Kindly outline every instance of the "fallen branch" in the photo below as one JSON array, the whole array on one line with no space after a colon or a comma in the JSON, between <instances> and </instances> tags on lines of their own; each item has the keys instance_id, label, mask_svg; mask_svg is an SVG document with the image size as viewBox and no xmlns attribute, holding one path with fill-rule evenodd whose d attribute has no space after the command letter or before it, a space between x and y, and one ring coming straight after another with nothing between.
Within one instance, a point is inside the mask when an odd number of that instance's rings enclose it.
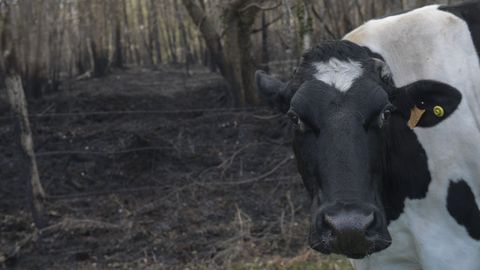
<instances>
[{"instance_id":1,"label":"fallen branch","mask_svg":"<svg viewBox=\"0 0 480 270\"><path fill-rule=\"evenodd\" d=\"M38 238L50 234L60 231L68 232L76 230L123 230L122 226L106 222L96 220L86 219L76 219L66 218L59 222L41 229L37 229L15 244L11 251L4 255L0 257L0 263L7 261L9 259L14 258L18 256L22 248L29 244L38 240Z\"/></svg>"}]
</instances>

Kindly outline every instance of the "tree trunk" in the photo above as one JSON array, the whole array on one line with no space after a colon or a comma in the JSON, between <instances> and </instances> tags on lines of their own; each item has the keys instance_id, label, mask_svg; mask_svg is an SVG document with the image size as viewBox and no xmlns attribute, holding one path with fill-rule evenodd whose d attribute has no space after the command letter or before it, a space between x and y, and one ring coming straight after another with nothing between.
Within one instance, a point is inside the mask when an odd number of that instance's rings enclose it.
<instances>
[{"instance_id":1,"label":"tree trunk","mask_svg":"<svg viewBox=\"0 0 480 270\"><path fill-rule=\"evenodd\" d=\"M153 66L153 45L148 42L150 41L148 37L149 31L148 32L149 26L146 26L146 19L145 21L143 2L145 1L137 1L137 17L140 31L139 32L139 39L143 44L143 48L146 52L143 59L143 63L150 67Z\"/></svg>"},{"instance_id":2,"label":"tree trunk","mask_svg":"<svg viewBox=\"0 0 480 270\"><path fill-rule=\"evenodd\" d=\"M297 15L300 26L300 38L301 46L299 46L302 50L299 55L303 53L307 49L311 48L312 39L313 27L312 19L310 13L310 8L311 4L309 0L301 0L297 8Z\"/></svg>"},{"instance_id":3,"label":"tree trunk","mask_svg":"<svg viewBox=\"0 0 480 270\"><path fill-rule=\"evenodd\" d=\"M171 59L170 60L171 63L176 64L178 63L177 48L176 42L175 29L168 24L167 23L166 28L167 40L168 42L170 54Z\"/></svg>"},{"instance_id":4,"label":"tree trunk","mask_svg":"<svg viewBox=\"0 0 480 270\"><path fill-rule=\"evenodd\" d=\"M5 74L5 84L7 95L13 114L13 122L17 137L16 142L18 146L19 168L21 173L20 178L25 182L27 189L27 196L29 205L35 225L39 228L47 226L44 203L45 193L40 181L34 150L33 140L29 122L27 104L21 79L18 73L19 68L16 55L16 48L12 36L12 30L9 28L2 32L2 58L1 73ZM9 18L5 19L5 26L10 26Z\"/></svg>"},{"instance_id":5,"label":"tree trunk","mask_svg":"<svg viewBox=\"0 0 480 270\"><path fill-rule=\"evenodd\" d=\"M35 225L39 228L45 227L47 223L45 216L44 206L43 202L45 197L45 193L40 181L35 157L33 141L29 122L27 106L25 96L20 77L15 73L10 73L5 80L8 98L13 112L15 129L17 133L18 139L20 162L19 166L22 172L22 177L26 182L27 186L28 198L33 218Z\"/></svg>"},{"instance_id":6,"label":"tree trunk","mask_svg":"<svg viewBox=\"0 0 480 270\"><path fill-rule=\"evenodd\" d=\"M126 49L125 54L126 62L131 62L135 63L135 55L132 49L131 35L130 32L130 26L128 18L128 13L127 0L123 0L122 3L122 10L124 22L124 27L125 47ZM129 59L129 55L130 53L130 57Z\"/></svg>"},{"instance_id":7,"label":"tree trunk","mask_svg":"<svg viewBox=\"0 0 480 270\"><path fill-rule=\"evenodd\" d=\"M162 61L161 45L158 24L158 17L156 1L154 0L150 0L151 8L151 14L152 18L151 23L151 28L152 34L151 32L151 37L153 40L155 48L156 62L157 65L161 63Z\"/></svg>"},{"instance_id":8,"label":"tree trunk","mask_svg":"<svg viewBox=\"0 0 480 270\"><path fill-rule=\"evenodd\" d=\"M237 7L232 5L223 13L225 28L229 31L225 31L224 48L224 55L226 70L226 78L230 83L232 89L236 96L236 105L242 106L247 105L257 105L259 101L254 81L255 65L253 58L251 54L253 46L250 36L252 31L252 28L258 9L250 8L241 12L243 5Z\"/></svg>"},{"instance_id":9,"label":"tree trunk","mask_svg":"<svg viewBox=\"0 0 480 270\"><path fill-rule=\"evenodd\" d=\"M179 7L177 0L175 0L174 3L174 7L176 11L176 18L178 22L181 39L183 55L184 57L184 62L186 71L186 75L189 76L190 71L189 71L191 59L192 58L190 48L188 41L186 29L182 12Z\"/></svg>"},{"instance_id":10,"label":"tree trunk","mask_svg":"<svg viewBox=\"0 0 480 270\"><path fill-rule=\"evenodd\" d=\"M235 106L256 105L259 101L254 81L255 63L251 54L253 46L250 37L257 13L261 10L255 1L247 0L237 0L227 6L222 15L225 32L224 37L224 48L222 47L220 35L216 30L210 16L206 16L205 11L192 0L182 0L185 7L202 34L216 64L219 68L220 72L229 84L231 92L234 98Z\"/></svg>"},{"instance_id":11,"label":"tree trunk","mask_svg":"<svg viewBox=\"0 0 480 270\"><path fill-rule=\"evenodd\" d=\"M220 36L216 30L213 23L210 18L207 17L203 9L199 5L195 4L193 0L182 0L183 5L184 5L193 21L197 26L202 34L206 44L211 54L211 59L219 69L221 74L225 77L226 75L224 63L223 49L221 44L221 40Z\"/></svg>"},{"instance_id":12,"label":"tree trunk","mask_svg":"<svg viewBox=\"0 0 480 270\"><path fill-rule=\"evenodd\" d=\"M116 16L115 29L115 36L114 57L114 65L119 68L123 68L124 67L123 48L122 40L121 33L122 35L121 24L119 19L118 17L120 16Z\"/></svg>"},{"instance_id":13,"label":"tree trunk","mask_svg":"<svg viewBox=\"0 0 480 270\"><path fill-rule=\"evenodd\" d=\"M266 20L266 11L262 12L261 28L261 32L262 40L261 38L262 63L262 67L265 71L269 72L269 60L268 39L268 28Z\"/></svg>"}]
</instances>

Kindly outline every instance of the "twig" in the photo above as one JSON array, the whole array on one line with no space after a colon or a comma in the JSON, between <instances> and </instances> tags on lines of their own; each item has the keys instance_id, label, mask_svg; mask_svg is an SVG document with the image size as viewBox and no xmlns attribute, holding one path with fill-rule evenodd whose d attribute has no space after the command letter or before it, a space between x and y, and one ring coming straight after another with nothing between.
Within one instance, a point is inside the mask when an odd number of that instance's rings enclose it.
<instances>
[{"instance_id":1,"label":"twig","mask_svg":"<svg viewBox=\"0 0 480 270\"><path fill-rule=\"evenodd\" d=\"M278 16L271 21L267 23L266 23L264 27L268 27L278 21L283 18L283 14L282 14ZM260 32L263 30L263 26L262 28L252 29L251 32L253 34Z\"/></svg>"},{"instance_id":2,"label":"twig","mask_svg":"<svg viewBox=\"0 0 480 270\"><path fill-rule=\"evenodd\" d=\"M76 219L66 218L59 222L41 229L36 230L15 244L11 251L6 254L2 259L7 260L11 258L17 257L21 249L31 242L37 241L39 236L43 236L47 234L53 233L57 231L86 230L93 230L97 229L110 230L120 230L124 229L121 226L101 221L89 219Z\"/></svg>"},{"instance_id":3,"label":"twig","mask_svg":"<svg viewBox=\"0 0 480 270\"><path fill-rule=\"evenodd\" d=\"M237 155L248 148L252 146L257 146L262 143L250 143L245 145L236 151L228 158L224 160L221 164L216 167L218 168L222 168L225 172L226 170L226 169L232 165L233 161Z\"/></svg>"},{"instance_id":4,"label":"twig","mask_svg":"<svg viewBox=\"0 0 480 270\"><path fill-rule=\"evenodd\" d=\"M259 4L254 2L247 5L239 10L241 12L243 12L251 8L255 8L254 7L264 11L272 10L277 8L281 6L282 4L280 3L274 6L268 7L264 7Z\"/></svg>"},{"instance_id":5,"label":"twig","mask_svg":"<svg viewBox=\"0 0 480 270\"><path fill-rule=\"evenodd\" d=\"M147 186L145 187L134 188L126 189L122 189L107 191L89 192L85 192L66 195L65 194L55 195L47 195L46 199L49 200L64 200L82 198L87 197L91 197L106 196L114 194L127 194L148 191L152 191L160 189L165 189L165 186Z\"/></svg>"},{"instance_id":6,"label":"twig","mask_svg":"<svg viewBox=\"0 0 480 270\"><path fill-rule=\"evenodd\" d=\"M270 170L256 177L244 179L244 180L237 181L223 182L208 182L202 185L238 185L249 184L261 180L266 177L267 177L273 173L290 160L293 158L289 155L281 161Z\"/></svg>"},{"instance_id":7,"label":"twig","mask_svg":"<svg viewBox=\"0 0 480 270\"><path fill-rule=\"evenodd\" d=\"M173 195L190 187L197 185L198 184L194 182L183 186L176 189L165 196L159 199L145 205L136 210L133 215L136 216L145 214L150 212L158 208L165 200L169 198Z\"/></svg>"}]
</instances>

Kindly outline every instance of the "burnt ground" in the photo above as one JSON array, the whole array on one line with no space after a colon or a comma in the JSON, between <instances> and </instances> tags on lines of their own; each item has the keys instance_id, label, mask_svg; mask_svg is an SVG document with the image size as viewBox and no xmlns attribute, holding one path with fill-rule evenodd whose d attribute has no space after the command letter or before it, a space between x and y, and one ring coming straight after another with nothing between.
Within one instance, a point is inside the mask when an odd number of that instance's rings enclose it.
<instances>
[{"instance_id":1,"label":"burnt ground","mask_svg":"<svg viewBox=\"0 0 480 270\"><path fill-rule=\"evenodd\" d=\"M309 201L296 170L290 146L292 132L286 120L265 107L230 109L225 94L225 84L218 76L197 67L189 78L179 69L163 67L155 71L135 69L116 71L104 78L65 82L61 92L47 95L40 101L31 101L29 107L40 176L48 196L46 202L50 226L39 231L34 228L27 205L24 181L19 177L21 166L16 158L14 135L9 112L4 100L0 101L0 217L0 268L25 269L304 269L350 269L345 261L338 258L328 259L309 250L307 244Z\"/></svg>"}]
</instances>

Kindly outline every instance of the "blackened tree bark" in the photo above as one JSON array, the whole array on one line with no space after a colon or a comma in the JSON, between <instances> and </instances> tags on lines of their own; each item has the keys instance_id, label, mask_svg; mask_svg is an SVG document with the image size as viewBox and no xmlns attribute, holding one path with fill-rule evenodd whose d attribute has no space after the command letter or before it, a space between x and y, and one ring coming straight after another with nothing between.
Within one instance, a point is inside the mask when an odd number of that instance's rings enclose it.
<instances>
[{"instance_id":1,"label":"blackened tree bark","mask_svg":"<svg viewBox=\"0 0 480 270\"><path fill-rule=\"evenodd\" d=\"M262 12L261 28L262 44L261 42L262 60L262 67L265 71L269 72L269 59L268 38L268 27L266 19L266 12Z\"/></svg>"},{"instance_id":2,"label":"blackened tree bark","mask_svg":"<svg viewBox=\"0 0 480 270\"><path fill-rule=\"evenodd\" d=\"M13 121L17 137L19 163L19 167L21 172L21 178L25 181L27 188L27 196L35 225L39 228L44 228L47 224L44 205L45 193L40 181L34 150L33 140L28 116L27 104L21 78L18 74L17 62L14 56L14 50L12 46L7 52L5 66L1 69L6 69L6 77L5 81L7 96L13 112Z\"/></svg>"},{"instance_id":3,"label":"blackened tree bark","mask_svg":"<svg viewBox=\"0 0 480 270\"><path fill-rule=\"evenodd\" d=\"M119 68L123 68L124 66L124 59L123 55L124 55L123 49L122 38L122 33L120 17L120 10L119 12L117 7L117 13L115 16L115 33L114 37L115 39L114 52L114 56L113 65Z\"/></svg>"},{"instance_id":4,"label":"blackened tree bark","mask_svg":"<svg viewBox=\"0 0 480 270\"><path fill-rule=\"evenodd\" d=\"M150 27L147 23L147 21L145 18L143 1L138 1L137 4L137 16L139 25L140 35L140 39L143 44L143 49L146 53L143 56L143 63L149 67L153 66L154 61L153 58L153 50L154 52L153 44L150 39L149 35L151 35L151 31L149 31Z\"/></svg>"},{"instance_id":5,"label":"blackened tree bark","mask_svg":"<svg viewBox=\"0 0 480 270\"><path fill-rule=\"evenodd\" d=\"M231 92L234 98L234 102L236 106L241 106L258 104L259 100L256 91L254 81L254 75L256 64L251 54L253 50L253 45L250 37L257 13L263 10L262 4L270 1L236 0L230 2L222 12L223 24L225 30L223 38L223 46L220 35L215 28L211 17L206 16L205 11L193 0L181 0L194 22L199 28L212 55L213 60L223 76L229 84Z\"/></svg>"},{"instance_id":6,"label":"blackened tree bark","mask_svg":"<svg viewBox=\"0 0 480 270\"><path fill-rule=\"evenodd\" d=\"M153 41L155 49L156 63L157 64L161 63L162 61L162 56L160 40L158 22L158 15L156 1L154 0L150 0L151 12L150 10L151 21L150 26L151 24L151 34L150 36Z\"/></svg>"},{"instance_id":7,"label":"blackened tree bark","mask_svg":"<svg viewBox=\"0 0 480 270\"><path fill-rule=\"evenodd\" d=\"M300 25L300 34L302 45L298 47L302 48L302 52L312 47L313 24L311 13L311 4L310 0L301 0L297 8L297 14Z\"/></svg>"},{"instance_id":8,"label":"blackened tree bark","mask_svg":"<svg viewBox=\"0 0 480 270\"><path fill-rule=\"evenodd\" d=\"M252 56L253 47L252 42L250 37L252 29L256 16L260 9L253 4L253 1L234 1L224 12L225 37L224 40L224 57L227 77L236 96L236 101L237 105L253 105L258 103L258 97L256 91L254 77L255 67L255 63Z\"/></svg>"},{"instance_id":9,"label":"blackened tree bark","mask_svg":"<svg viewBox=\"0 0 480 270\"><path fill-rule=\"evenodd\" d=\"M135 62L135 53L133 52L131 39L130 26L128 18L128 13L127 0L123 0L122 3L122 12L124 23L124 31L125 45L124 47L126 48L125 53L125 57L126 61L130 61Z\"/></svg>"},{"instance_id":10,"label":"blackened tree bark","mask_svg":"<svg viewBox=\"0 0 480 270\"><path fill-rule=\"evenodd\" d=\"M187 35L186 27L185 27L183 14L179 7L178 2L178 0L174 0L174 6L176 18L178 22L182 47L184 58L184 62L186 71L186 75L188 76L190 72L189 70L192 57L190 48Z\"/></svg>"},{"instance_id":11,"label":"blackened tree bark","mask_svg":"<svg viewBox=\"0 0 480 270\"><path fill-rule=\"evenodd\" d=\"M212 55L212 60L219 69L222 76L226 76L224 65L223 52L223 48L221 44L221 39L219 34L215 28L213 23L210 18L207 18L204 10L192 0L182 0L183 5L185 6L190 16L199 29L202 34L206 44L208 48Z\"/></svg>"}]
</instances>

